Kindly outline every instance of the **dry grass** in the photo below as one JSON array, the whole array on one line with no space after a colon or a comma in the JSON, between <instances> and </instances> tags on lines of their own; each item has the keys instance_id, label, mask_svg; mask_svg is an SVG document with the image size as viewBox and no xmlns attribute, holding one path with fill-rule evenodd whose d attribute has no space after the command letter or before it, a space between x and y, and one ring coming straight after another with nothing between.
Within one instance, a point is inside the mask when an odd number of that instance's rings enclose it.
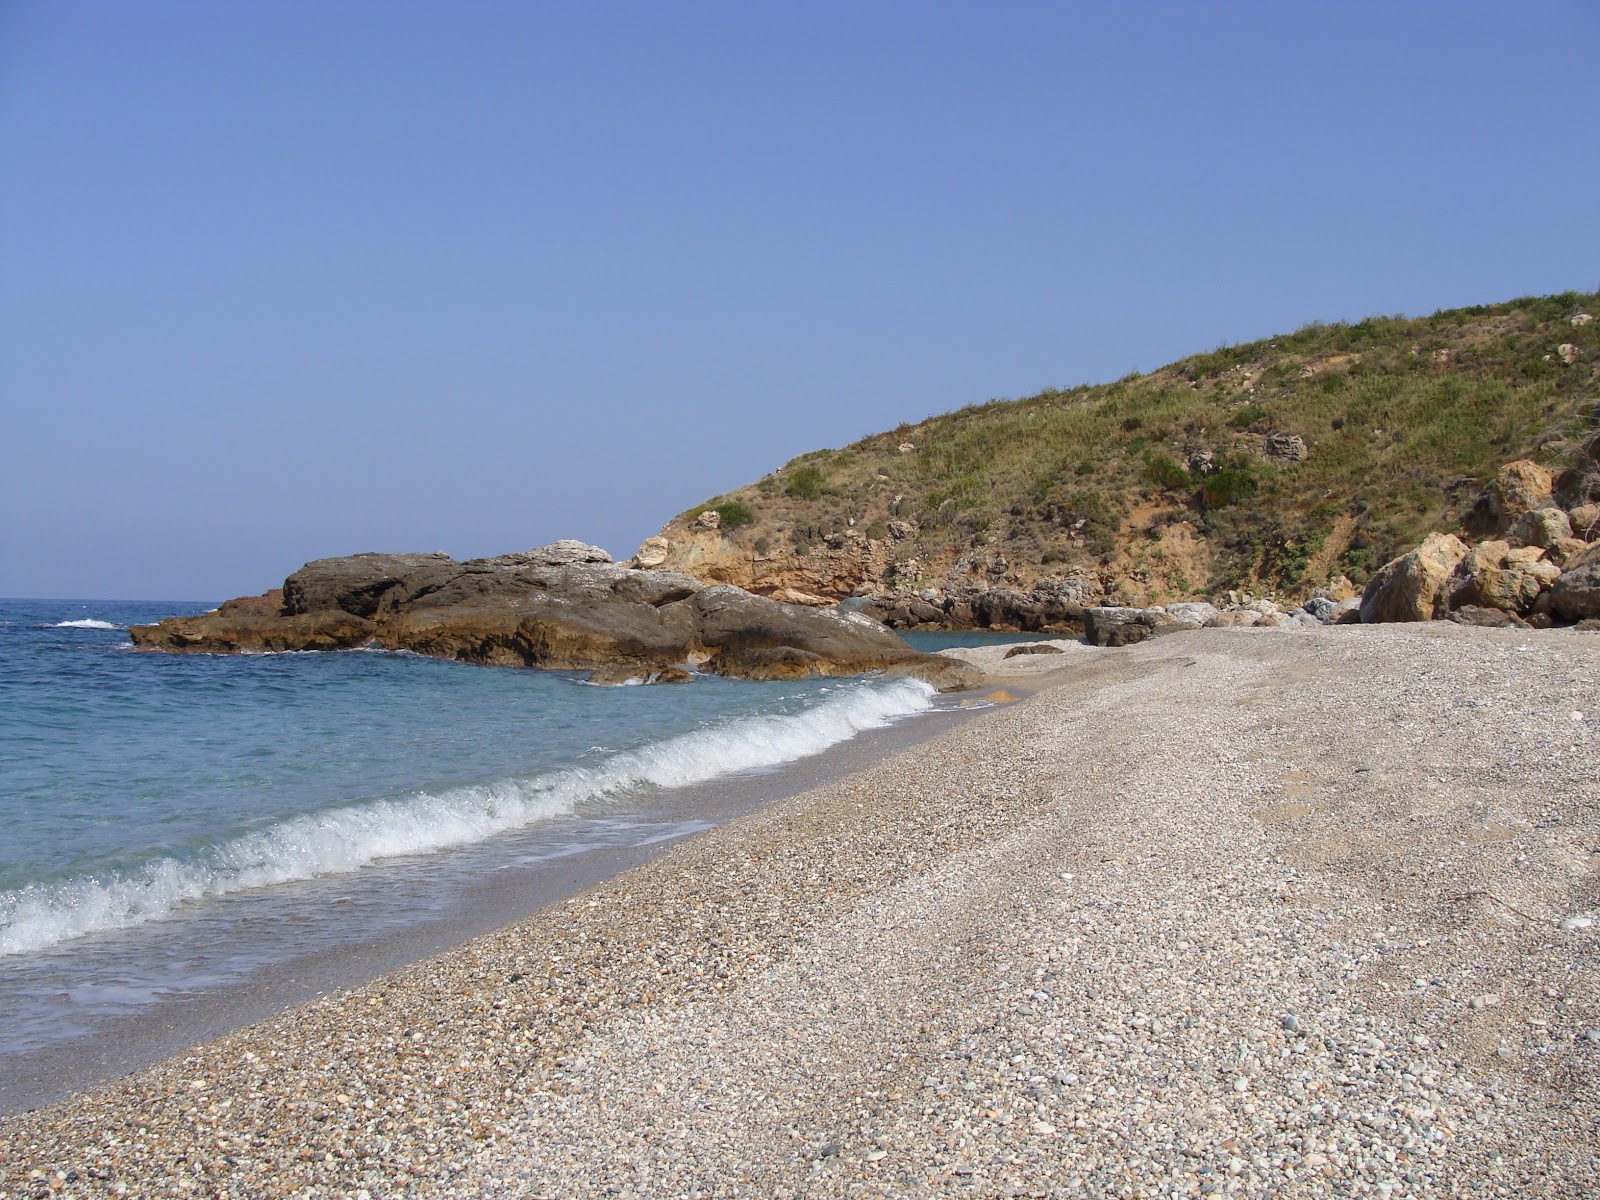
<instances>
[{"instance_id":1,"label":"dry grass","mask_svg":"<svg viewBox=\"0 0 1600 1200\"><path fill-rule=\"evenodd\" d=\"M1418 317L1373 318L1356 324L1312 325L1288 335L1193 356L1149 374L965 408L862 440L840 450L805 454L761 482L709 503L744 503L756 518L738 537L790 542L802 554L850 523L880 539L892 519L915 523L915 535L896 544L899 557L932 563L985 547L1044 573L1074 564L1101 565L1131 536L1130 514L1155 507L1159 516L1143 530L1185 521L1210 545L1213 576L1191 582L1192 591L1214 591L1246 582L1290 590L1313 562L1361 581L1372 568L1435 529L1460 526L1488 478L1504 462L1528 456L1558 468L1572 457L1581 432L1596 419L1600 382L1600 321L1573 327L1574 313L1600 313L1600 295L1569 293ZM1262 453L1266 435L1302 437L1310 454L1297 464L1270 460ZM1196 450L1211 453L1216 470L1202 478L1182 469ZM1578 348L1575 364L1556 353L1563 342Z\"/></svg>"}]
</instances>

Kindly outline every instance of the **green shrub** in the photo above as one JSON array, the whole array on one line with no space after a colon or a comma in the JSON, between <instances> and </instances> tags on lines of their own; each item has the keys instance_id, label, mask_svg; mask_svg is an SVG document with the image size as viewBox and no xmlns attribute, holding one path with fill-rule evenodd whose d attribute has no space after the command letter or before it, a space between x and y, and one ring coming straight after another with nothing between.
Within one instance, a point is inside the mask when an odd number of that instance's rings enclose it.
<instances>
[{"instance_id":1,"label":"green shrub","mask_svg":"<svg viewBox=\"0 0 1600 1200\"><path fill-rule=\"evenodd\" d=\"M751 509L739 500L731 500L714 506L713 510L717 512L721 519L721 527L726 530L734 530L754 523L755 517Z\"/></svg>"},{"instance_id":2,"label":"green shrub","mask_svg":"<svg viewBox=\"0 0 1600 1200\"><path fill-rule=\"evenodd\" d=\"M1168 455L1152 450L1145 454L1144 478L1162 491L1179 491L1187 488L1190 483L1190 477L1187 471Z\"/></svg>"},{"instance_id":3,"label":"green shrub","mask_svg":"<svg viewBox=\"0 0 1600 1200\"><path fill-rule=\"evenodd\" d=\"M1223 508L1253 495L1260 484L1253 470L1247 467L1229 467L1218 470L1203 478L1200 484L1201 499L1207 508Z\"/></svg>"},{"instance_id":4,"label":"green shrub","mask_svg":"<svg viewBox=\"0 0 1600 1200\"><path fill-rule=\"evenodd\" d=\"M1235 429L1246 429L1257 422L1265 419L1268 415L1264 409L1255 403L1250 403L1239 409L1229 417L1228 424Z\"/></svg>"},{"instance_id":5,"label":"green shrub","mask_svg":"<svg viewBox=\"0 0 1600 1200\"><path fill-rule=\"evenodd\" d=\"M818 467L808 465L793 472L788 478L785 489L787 495L792 498L809 501L819 498L824 491L825 477Z\"/></svg>"}]
</instances>

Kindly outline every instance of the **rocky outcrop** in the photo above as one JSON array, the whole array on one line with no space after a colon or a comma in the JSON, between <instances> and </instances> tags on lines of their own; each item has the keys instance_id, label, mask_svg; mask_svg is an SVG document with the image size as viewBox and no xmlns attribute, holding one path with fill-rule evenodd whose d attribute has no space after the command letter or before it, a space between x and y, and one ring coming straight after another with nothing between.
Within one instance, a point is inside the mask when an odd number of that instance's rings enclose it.
<instances>
[{"instance_id":1,"label":"rocky outcrop","mask_svg":"<svg viewBox=\"0 0 1600 1200\"><path fill-rule=\"evenodd\" d=\"M781 603L729 586L710 586L679 572L638 570L612 563L603 550L571 541L516 554L458 562L442 554L364 554L310 562L287 578L281 591L229 602L211 614L136 627L129 632L140 649L218 653L343 649L367 645L477 663L602 672L606 681L673 678L669 671L687 664L734 677L767 678L854 674L875 669L919 673L945 687L977 686L981 677L943 658L918 653L882 624L859 614Z\"/></svg>"},{"instance_id":2,"label":"rocky outcrop","mask_svg":"<svg viewBox=\"0 0 1600 1200\"><path fill-rule=\"evenodd\" d=\"M1545 558L1546 551L1537 546L1515 547L1505 540L1490 540L1471 548L1456 567L1449 586L1448 608L1481 607L1523 616L1531 612L1541 593L1550 587L1561 573L1560 567Z\"/></svg>"},{"instance_id":3,"label":"rocky outcrop","mask_svg":"<svg viewBox=\"0 0 1600 1200\"><path fill-rule=\"evenodd\" d=\"M1309 451L1302 437L1295 435L1273 433L1265 436L1263 444L1263 454L1269 459L1280 462L1293 463L1304 461L1308 456Z\"/></svg>"},{"instance_id":4,"label":"rocky outcrop","mask_svg":"<svg viewBox=\"0 0 1600 1200\"><path fill-rule=\"evenodd\" d=\"M1360 620L1365 623L1423 621L1445 616L1448 611L1448 585L1458 565L1467 554L1469 547L1454 535L1436 533L1428 537L1422 545L1380 568L1367 583L1360 602Z\"/></svg>"}]
</instances>

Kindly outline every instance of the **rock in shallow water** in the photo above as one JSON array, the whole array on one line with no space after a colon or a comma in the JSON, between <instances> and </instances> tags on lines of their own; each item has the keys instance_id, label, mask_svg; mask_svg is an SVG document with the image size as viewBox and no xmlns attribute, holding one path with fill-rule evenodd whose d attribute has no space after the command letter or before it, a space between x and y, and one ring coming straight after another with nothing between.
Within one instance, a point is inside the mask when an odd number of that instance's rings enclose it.
<instances>
[{"instance_id":1,"label":"rock in shallow water","mask_svg":"<svg viewBox=\"0 0 1600 1200\"><path fill-rule=\"evenodd\" d=\"M706 669L738 677L773 678L853 674L883 669L914 673L945 690L976 686L982 675L970 666L917 652L881 624L858 614L783 604L728 586L708 587L682 573L638 570L612 563L604 551L573 540L531 551L459 563L442 554L367 554L311 562L286 579L279 608L270 594L227 604L215 613L136 627L129 634L140 649L218 653L376 646L477 663L575 670L606 668L617 679L646 678L680 663L704 664Z\"/></svg>"}]
</instances>

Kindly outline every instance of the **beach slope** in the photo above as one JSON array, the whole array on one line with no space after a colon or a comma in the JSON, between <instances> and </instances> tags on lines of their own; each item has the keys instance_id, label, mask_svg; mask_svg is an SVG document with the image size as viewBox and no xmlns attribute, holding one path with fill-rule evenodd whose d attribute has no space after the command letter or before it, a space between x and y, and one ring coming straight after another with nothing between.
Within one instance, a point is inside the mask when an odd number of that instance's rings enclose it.
<instances>
[{"instance_id":1,"label":"beach slope","mask_svg":"<svg viewBox=\"0 0 1600 1200\"><path fill-rule=\"evenodd\" d=\"M354 1196L1337 1195L1589 1196L1600 1188L1600 786L1596 780L1600 637L1576 632L1481 630L1442 625L1184 632L1123 649L1029 656L1031 697L697 839L546 912L370 985L314 1003L69 1103L0 1122L0 1195Z\"/></svg>"}]
</instances>

